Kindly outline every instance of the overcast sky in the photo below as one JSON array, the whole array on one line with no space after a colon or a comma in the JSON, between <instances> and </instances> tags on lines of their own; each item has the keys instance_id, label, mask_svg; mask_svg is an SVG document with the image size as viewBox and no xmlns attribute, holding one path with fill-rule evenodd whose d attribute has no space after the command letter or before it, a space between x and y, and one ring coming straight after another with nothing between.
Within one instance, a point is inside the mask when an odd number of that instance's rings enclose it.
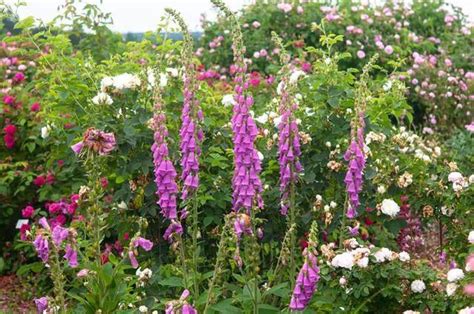
<instances>
[{"instance_id":1,"label":"overcast sky","mask_svg":"<svg viewBox=\"0 0 474 314\"><path fill-rule=\"evenodd\" d=\"M209 0L103 0L102 7L104 12L111 12L114 22L112 29L121 32L140 32L150 30L155 30L160 20L160 17L164 15L164 8L169 7L173 8L181 12L188 24L191 30L199 30L199 21L201 13L205 13L209 18L213 18L216 12ZM20 9L19 13L21 17L32 16L48 21L57 15L57 11L58 5L63 4L65 0L26 0L28 5ZM469 15L471 22L474 18L474 0L449 0L447 1L463 8L465 12ZM251 3L252 0L224 0L232 9L236 10L247 4ZM81 2L99 4L101 0L84 0ZM18 0L6 0L6 3L13 4Z\"/></svg>"}]
</instances>

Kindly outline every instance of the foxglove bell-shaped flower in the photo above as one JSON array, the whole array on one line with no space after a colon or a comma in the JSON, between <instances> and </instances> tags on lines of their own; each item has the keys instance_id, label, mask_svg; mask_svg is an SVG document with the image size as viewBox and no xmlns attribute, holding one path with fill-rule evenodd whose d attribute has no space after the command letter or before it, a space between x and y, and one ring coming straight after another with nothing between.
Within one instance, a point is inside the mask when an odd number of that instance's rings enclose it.
<instances>
[{"instance_id":1,"label":"foxglove bell-shaped flower","mask_svg":"<svg viewBox=\"0 0 474 314\"><path fill-rule=\"evenodd\" d=\"M74 268L78 266L77 255L77 251L73 249L73 247L69 244L67 244L64 257L68 262L70 267Z\"/></svg>"},{"instance_id":2,"label":"foxglove bell-shaped flower","mask_svg":"<svg viewBox=\"0 0 474 314\"><path fill-rule=\"evenodd\" d=\"M47 239L45 238L40 234L41 235L37 235L33 243L38 255L41 260L45 263L48 261L49 255L49 244Z\"/></svg>"},{"instance_id":3,"label":"foxglove bell-shaped flower","mask_svg":"<svg viewBox=\"0 0 474 314\"><path fill-rule=\"evenodd\" d=\"M297 277L295 286L291 300L290 305L290 309L296 311L301 311L305 309L310 301L317 287L317 283L320 277L319 274L319 268L317 265L317 257L306 248L304 252L305 258L305 262L299 273Z\"/></svg>"},{"instance_id":4,"label":"foxglove bell-shaped flower","mask_svg":"<svg viewBox=\"0 0 474 314\"><path fill-rule=\"evenodd\" d=\"M151 241L141 237L138 237L134 242L134 247L140 247L146 251L150 251L153 247L153 243Z\"/></svg>"}]
</instances>

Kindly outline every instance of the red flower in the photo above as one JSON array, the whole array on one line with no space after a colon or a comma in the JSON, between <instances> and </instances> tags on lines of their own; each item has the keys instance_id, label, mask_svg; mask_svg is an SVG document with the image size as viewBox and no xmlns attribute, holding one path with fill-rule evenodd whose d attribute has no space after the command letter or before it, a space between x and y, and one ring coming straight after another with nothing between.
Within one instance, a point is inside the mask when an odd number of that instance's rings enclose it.
<instances>
[{"instance_id":1,"label":"red flower","mask_svg":"<svg viewBox=\"0 0 474 314\"><path fill-rule=\"evenodd\" d=\"M14 75L13 80L13 82L16 83L20 83L25 80L25 76L22 72L18 72Z\"/></svg>"},{"instance_id":2,"label":"red flower","mask_svg":"<svg viewBox=\"0 0 474 314\"><path fill-rule=\"evenodd\" d=\"M27 236L26 232L31 230L30 225L27 223L20 225L20 238L22 241L26 241L28 240L28 236Z\"/></svg>"},{"instance_id":3,"label":"red flower","mask_svg":"<svg viewBox=\"0 0 474 314\"><path fill-rule=\"evenodd\" d=\"M32 206L29 206L25 207L22 211L22 217L25 218L31 218L34 213L34 208Z\"/></svg>"},{"instance_id":4,"label":"red flower","mask_svg":"<svg viewBox=\"0 0 474 314\"><path fill-rule=\"evenodd\" d=\"M15 102L15 98L14 96L6 95L3 98L3 102L7 105L13 105Z\"/></svg>"},{"instance_id":5,"label":"red flower","mask_svg":"<svg viewBox=\"0 0 474 314\"><path fill-rule=\"evenodd\" d=\"M370 218L366 217L365 216L364 221L367 226L373 225L374 223Z\"/></svg>"},{"instance_id":6,"label":"red flower","mask_svg":"<svg viewBox=\"0 0 474 314\"><path fill-rule=\"evenodd\" d=\"M36 112L40 111L41 108L39 103L36 102L32 104L30 108L32 112Z\"/></svg>"},{"instance_id":7,"label":"red flower","mask_svg":"<svg viewBox=\"0 0 474 314\"><path fill-rule=\"evenodd\" d=\"M15 145L15 137L13 135L9 134L5 134L4 137L4 141L5 145L8 149L12 149Z\"/></svg>"},{"instance_id":8,"label":"red flower","mask_svg":"<svg viewBox=\"0 0 474 314\"><path fill-rule=\"evenodd\" d=\"M104 188L105 190L105 187L106 189L109 183L107 178L106 177L102 177L101 179L100 177L100 183L103 189Z\"/></svg>"},{"instance_id":9,"label":"red flower","mask_svg":"<svg viewBox=\"0 0 474 314\"><path fill-rule=\"evenodd\" d=\"M4 127L4 132L7 134L13 135L15 134L17 129L16 130L16 126L12 124L9 124Z\"/></svg>"},{"instance_id":10,"label":"red flower","mask_svg":"<svg viewBox=\"0 0 474 314\"><path fill-rule=\"evenodd\" d=\"M250 77L249 82L252 86L257 87L260 83L260 75L259 73L254 71L250 73Z\"/></svg>"},{"instance_id":11,"label":"red flower","mask_svg":"<svg viewBox=\"0 0 474 314\"><path fill-rule=\"evenodd\" d=\"M48 173L45 180L46 184L51 185L55 182L55 176L53 174L49 173Z\"/></svg>"},{"instance_id":12,"label":"red flower","mask_svg":"<svg viewBox=\"0 0 474 314\"><path fill-rule=\"evenodd\" d=\"M39 176L37 176L33 181L33 182L36 186L40 187L46 184L46 180L45 176L41 175Z\"/></svg>"}]
</instances>

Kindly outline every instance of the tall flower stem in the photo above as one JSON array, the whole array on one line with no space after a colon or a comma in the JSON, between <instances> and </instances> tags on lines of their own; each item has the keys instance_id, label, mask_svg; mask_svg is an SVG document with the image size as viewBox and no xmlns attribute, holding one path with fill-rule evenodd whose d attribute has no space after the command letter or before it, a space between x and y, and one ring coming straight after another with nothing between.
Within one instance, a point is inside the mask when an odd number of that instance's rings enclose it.
<instances>
[{"instance_id":1,"label":"tall flower stem","mask_svg":"<svg viewBox=\"0 0 474 314\"><path fill-rule=\"evenodd\" d=\"M288 229L294 230L290 234L290 275L289 273L290 280L292 287L294 284L294 276L296 272L296 263L295 259L296 243L296 235L295 228L292 228L292 226L296 226L296 219L295 196L295 187L293 183L291 183L290 188L290 195L289 214L289 218Z\"/></svg>"},{"instance_id":2,"label":"tall flower stem","mask_svg":"<svg viewBox=\"0 0 474 314\"><path fill-rule=\"evenodd\" d=\"M180 147L182 155L181 160L182 172L181 176L182 184L181 199L191 206L191 231L193 286L194 300L196 301L199 296L199 274L198 270L199 250L198 244L199 224L199 207L198 194L199 178L198 174L199 170L199 158L201 154L201 144L203 140L203 132L199 125L203 119L203 114L199 106L199 102L196 96L196 92L198 88L196 78L195 67L193 61L193 39L183 18L178 12L172 9L166 8L165 11L176 21L180 28L183 35L183 44L181 52L182 61L184 66L183 101L182 116L181 114L182 124L180 131ZM182 212L186 212L185 208Z\"/></svg>"},{"instance_id":3,"label":"tall flower stem","mask_svg":"<svg viewBox=\"0 0 474 314\"><path fill-rule=\"evenodd\" d=\"M231 220L228 214L225 218L225 221L219 242L218 246L218 250L216 260L216 262L214 266L213 275L210 281L207 293L207 298L203 313L207 313L208 308L213 300L213 290L216 283L217 279L221 272L222 266L224 262L226 254L226 241L230 231L231 227Z\"/></svg>"},{"instance_id":4,"label":"tall flower stem","mask_svg":"<svg viewBox=\"0 0 474 314\"><path fill-rule=\"evenodd\" d=\"M279 75L281 79L277 92L279 95L279 106L278 110L281 117L281 120L278 126L279 133L278 148L278 158L280 170L281 214L287 216L287 226L288 230L293 229L290 234L289 243L290 258L289 277L293 286L294 282L294 278L296 271L295 253L296 249L296 240L293 226L296 225L297 208L296 207L295 185L299 174L303 170L299 158L301 154L298 125L295 115L298 105L295 95L297 86L298 77L304 72L297 70L291 62L290 56L286 51L281 39L275 32L272 32L272 39L280 51L279 55L282 66Z\"/></svg>"},{"instance_id":5,"label":"tall flower stem","mask_svg":"<svg viewBox=\"0 0 474 314\"><path fill-rule=\"evenodd\" d=\"M193 259L193 269L194 277L193 275L194 291L194 299L195 303L199 295L199 273L198 269L199 257L198 232L199 234L198 207L198 201L197 197L193 197L192 218L192 243L193 251L192 249Z\"/></svg>"},{"instance_id":6,"label":"tall flower stem","mask_svg":"<svg viewBox=\"0 0 474 314\"><path fill-rule=\"evenodd\" d=\"M56 302L60 309L59 308L60 313L66 313L65 301L64 290L64 281L65 279L61 267L59 256L59 251L56 245L52 242L52 260L50 261L51 265L51 276L53 280L54 286L54 290Z\"/></svg>"}]
</instances>

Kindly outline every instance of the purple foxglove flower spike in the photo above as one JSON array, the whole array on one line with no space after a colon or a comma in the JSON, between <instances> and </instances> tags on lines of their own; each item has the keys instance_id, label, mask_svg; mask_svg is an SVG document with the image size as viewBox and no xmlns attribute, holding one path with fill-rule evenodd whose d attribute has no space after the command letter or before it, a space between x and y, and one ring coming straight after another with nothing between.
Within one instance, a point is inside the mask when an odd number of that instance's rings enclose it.
<instances>
[{"instance_id":1,"label":"purple foxglove flower spike","mask_svg":"<svg viewBox=\"0 0 474 314\"><path fill-rule=\"evenodd\" d=\"M203 139L202 130L199 126L203 119L202 111L199 106L199 102L196 98L195 91L197 89L194 77L194 65L188 60L187 69L184 79L184 98L181 118L182 122L180 133L181 167L182 167L181 180L183 181L182 194L181 198L186 201L190 194L195 192L198 188L199 182L198 170L199 172L199 158L201 154L201 149L200 145Z\"/></svg>"},{"instance_id":2,"label":"purple foxglove flower spike","mask_svg":"<svg viewBox=\"0 0 474 314\"><path fill-rule=\"evenodd\" d=\"M289 87L289 79L288 75L284 75L282 79L280 102L279 105L279 113L282 119L278 125L279 134L278 151L280 170L280 181L281 203L280 213L286 216L290 205L290 198L289 200L291 186L295 184L299 174L303 170L299 160L301 154L300 145L300 137L297 123L293 112L298 109L298 104L293 100L288 89ZM284 68L291 74L294 66L288 66Z\"/></svg>"},{"instance_id":3,"label":"purple foxglove flower spike","mask_svg":"<svg viewBox=\"0 0 474 314\"><path fill-rule=\"evenodd\" d=\"M177 199L178 187L175 181L177 174L173 164L169 159L169 153L166 139L168 135L168 131L166 125L166 117L162 109L162 104L158 101L155 105L155 113L151 123L151 127L154 131L154 142L151 148L153 157L155 180L157 188L156 195L158 196L158 200L157 204L161 207L161 212L165 219L172 220L177 219ZM164 238L172 241L172 238L165 232Z\"/></svg>"},{"instance_id":4,"label":"purple foxglove flower spike","mask_svg":"<svg viewBox=\"0 0 474 314\"><path fill-rule=\"evenodd\" d=\"M298 275L296 281L295 287L291 298L290 305L290 309L296 311L301 311L305 309L310 301L317 287L317 283L320 277L319 274L319 268L317 265L317 259L315 255L307 249L303 253L305 256L305 262Z\"/></svg>"}]
</instances>

